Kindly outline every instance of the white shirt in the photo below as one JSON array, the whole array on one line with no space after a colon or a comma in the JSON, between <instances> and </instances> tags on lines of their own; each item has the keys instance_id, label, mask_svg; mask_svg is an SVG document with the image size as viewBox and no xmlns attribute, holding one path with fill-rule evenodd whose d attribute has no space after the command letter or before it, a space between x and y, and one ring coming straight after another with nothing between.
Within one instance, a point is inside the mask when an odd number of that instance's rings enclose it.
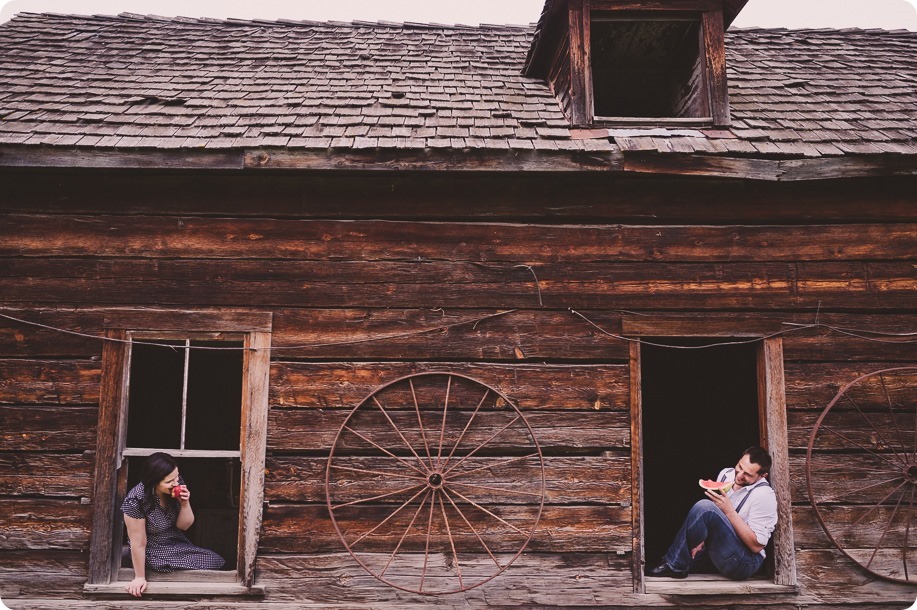
<instances>
[{"instance_id":1,"label":"white shirt","mask_svg":"<svg viewBox=\"0 0 917 610\"><path fill-rule=\"evenodd\" d=\"M752 494L739 511L739 515L754 532L757 540L761 545L766 545L778 521L776 496L773 490L765 480L760 480L756 484L736 490L732 489L726 494L733 506L737 507L747 495ZM735 481L735 470L733 466L722 470L716 480ZM763 548L759 554L766 556Z\"/></svg>"}]
</instances>

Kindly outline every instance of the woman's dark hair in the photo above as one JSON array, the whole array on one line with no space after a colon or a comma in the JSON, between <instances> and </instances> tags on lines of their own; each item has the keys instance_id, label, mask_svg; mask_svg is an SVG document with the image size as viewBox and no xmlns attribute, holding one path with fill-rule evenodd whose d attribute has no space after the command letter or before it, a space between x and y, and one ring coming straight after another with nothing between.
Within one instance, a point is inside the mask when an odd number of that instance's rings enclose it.
<instances>
[{"instance_id":1,"label":"woman's dark hair","mask_svg":"<svg viewBox=\"0 0 917 610\"><path fill-rule=\"evenodd\" d=\"M156 487L164 478L177 468L177 464L171 456L163 452L156 452L147 457L141 467L141 481L144 486L144 498L149 506L152 507L155 501Z\"/></svg>"},{"instance_id":2,"label":"woman's dark hair","mask_svg":"<svg viewBox=\"0 0 917 610\"><path fill-rule=\"evenodd\" d=\"M751 463L759 465L759 474L762 475L768 474L772 465L772 459L768 452L763 448L759 446L751 446L742 453L748 456Z\"/></svg>"}]
</instances>

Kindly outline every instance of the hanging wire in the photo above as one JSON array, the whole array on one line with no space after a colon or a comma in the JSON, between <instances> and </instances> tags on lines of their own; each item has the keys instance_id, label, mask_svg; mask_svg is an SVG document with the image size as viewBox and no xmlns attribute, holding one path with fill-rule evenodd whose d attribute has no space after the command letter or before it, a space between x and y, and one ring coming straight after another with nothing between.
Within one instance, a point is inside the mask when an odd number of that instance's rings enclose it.
<instances>
[{"instance_id":1,"label":"hanging wire","mask_svg":"<svg viewBox=\"0 0 917 610\"><path fill-rule=\"evenodd\" d=\"M637 337L629 337L608 331L582 313L572 308L568 308L569 313L581 319L604 335L614 339L658 347L677 349L704 349L718 346L751 344L770 338L807 330L822 329L867 341L886 344L908 344L917 343L917 332L896 333L834 326L818 322L810 324L805 324L783 321L782 325L789 327L766 335L730 341L712 343L694 346L684 346L656 343ZM351 345L406 338L429 333L439 332L466 325L472 325L472 330L476 330L480 323L519 311L518 309L510 309L446 324L399 333L388 334L356 339L263 348L229 347L193 345L186 349L223 351L240 350L298 350ZM20 318L0 312L0 317L21 324L60 333L104 342L131 343L132 339L122 339L103 336L71 330ZM176 345L143 340L144 345L175 349ZM621 313L639 315L652 315L643 313L622 311ZM441 308L435 308L431 310L445 314ZM885 339L878 337L890 337Z\"/></svg>"}]
</instances>

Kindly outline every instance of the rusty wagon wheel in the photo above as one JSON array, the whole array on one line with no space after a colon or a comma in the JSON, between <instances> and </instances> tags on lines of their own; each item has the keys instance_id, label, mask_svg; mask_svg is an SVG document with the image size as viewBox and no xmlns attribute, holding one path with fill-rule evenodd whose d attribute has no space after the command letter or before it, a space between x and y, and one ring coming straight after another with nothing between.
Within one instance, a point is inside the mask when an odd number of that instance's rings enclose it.
<instances>
[{"instance_id":1,"label":"rusty wagon wheel","mask_svg":"<svg viewBox=\"0 0 917 610\"><path fill-rule=\"evenodd\" d=\"M808 494L818 520L830 540L843 554L877 577L898 582L917 583L917 521L914 516L917 498L917 367L901 367L877 371L861 376L844 386L821 413L810 436L806 460Z\"/></svg>"},{"instance_id":2,"label":"rusty wagon wheel","mask_svg":"<svg viewBox=\"0 0 917 610\"><path fill-rule=\"evenodd\" d=\"M477 587L500 575L522 554L536 530L545 500L545 477L543 457L535 435L521 411L499 391L463 374L431 372L406 376L377 388L349 413L334 441L326 467L326 501L334 528L350 555L373 577L400 590L427 595L456 593Z\"/></svg>"}]
</instances>

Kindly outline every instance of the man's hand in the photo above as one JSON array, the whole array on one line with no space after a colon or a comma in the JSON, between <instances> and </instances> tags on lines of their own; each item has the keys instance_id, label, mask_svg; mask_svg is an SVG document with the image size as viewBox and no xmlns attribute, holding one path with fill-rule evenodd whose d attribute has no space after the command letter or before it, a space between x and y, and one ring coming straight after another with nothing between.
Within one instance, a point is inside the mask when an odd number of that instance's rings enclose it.
<instances>
[{"instance_id":1,"label":"man's hand","mask_svg":"<svg viewBox=\"0 0 917 610\"><path fill-rule=\"evenodd\" d=\"M701 552L704 548L706 543L702 542L697 546L690 550L691 557L692 559L696 558L697 554Z\"/></svg>"},{"instance_id":2,"label":"man's hand","mask_svg":"<svg viewBox=\"0 0 917 610\"><path fill-rule=\"evenodd\" d=\"M718 492L710 490L705 491L705 495L720 509L727 518L736 513L735 509L727 496Z\"/></svg>"}]
</instances>

